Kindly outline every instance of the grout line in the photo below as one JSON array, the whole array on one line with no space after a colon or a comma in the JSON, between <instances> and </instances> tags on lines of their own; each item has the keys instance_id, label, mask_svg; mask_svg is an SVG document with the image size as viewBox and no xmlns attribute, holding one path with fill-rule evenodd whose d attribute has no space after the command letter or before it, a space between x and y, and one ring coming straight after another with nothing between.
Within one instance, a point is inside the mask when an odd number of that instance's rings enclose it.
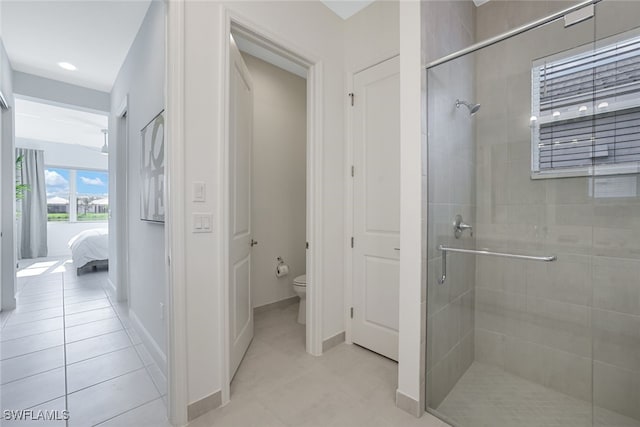
<instances>
[{"instance_id":1,"label":"grout line","mask_svg":"<svg viewBox=\"0 0 640 427\"><path fill-rule=\"evenodd\" d=\"M110 316L112 317L101 318L103 319L91 320L83 323L73 324L75 325L66 326L67 329L75 328L75 327L87 325L91 323L93 323L108 320L114 319L118 316ZM74 316L72 315L68 315L65 317Z\"/></svg>"},{"instance_id":2,"label":"grout line","mask_svg":"<svg viewBox=\"0 0 640 427\"><path fill-rule=\"evenodd\" d=\"M55 347L57 347L65 344L56 344L49 347L44 348L28 352L14 356L9 357L2 359L0 359L0 364L5 361L32 354L42 351L51 349Z\"/></svg>"},{"instance_id":3,"label":"grout line","mask_svg":"<svg viewBox=\"0 0 640 427\"><path fill-rule=\"evenodd\" d=\"M158 397L141 404L109 418L100 422L96 424L93 424L92 427L96 427L101 425L111 420L127 413L135 410L141 407L153 402L157 400L162 400L162 397ZM164 406L164 401L163 404Z\"/></svg>"},{"instance_id":4,"label":"grout line","mask_svg":"<svg viewBox=\"0 0 640 427\"><path fill-rule=\"evenodd\" d=\"M59 309L63 307L49 307L51 308L46 308L38 310L35 310L23 313L14 313L13 319L17 314L18 316L22 314L31 315L34 313L41 312L45 310L48 310ZM20 322L12 324L18 324L29 323L34 321L45 320L54 318L58 317L62 317L60 315L56 314L49 316L38 319L34 319ZM7 324L6 326L13 326L11 325Z\"/></svg>"},{"instance_id":5,"label":"grout line","mask_svg":"<svg viewBox=\"0 0 640 427\"><path fill-rule=\"evenodd\" d=\"M88 337L76 340L65 342L68 344L73 344L90 339L100 337L114 333L122 331L123 331L127 332L123 329L119 329L111 331L108 332L104 332ZM68 328L69 329L73 328L76 326ZM77 325L80 326L86 326L84 325ZM65 332L66 334L66 329Z\"/></svg>"},{"instance_id":6,"label":"grout line","mask_svg":"<svg viewBox=\"0 0 640 427\"><path fill-rule=\"evenodd\" d=\"M110 354L127 349L133 347L132 345L130 346L124 347L113 350L108 351L104 353L74 362L68 363L68 367L69 366L84 362L104 356ZM77 341L73 343L80 342L78 341Z\"/></svg>"},{"instance_id":7,"label":"grout line","mask_svg":"<svg viewBox=\"0 0 640 427\"><path fill-rule=\"evenodd\" d=\"M64 328L58 328L48 331L44 331L28 335L26 335L22 337L12 338L2 341L0 341L2 345L6 345L14 341L30 337L34 337L40 335L48 334L62 330Z\"/></svg>"},{"instance_id":8,"label":"grout line","mask_svg":"<svg viewBox=\"0 0 640 427\"><path fill-rule=\"evenodd\" d=\"M42 371L24 376L24 377L19 378L0 384L0 386L5 386L9 384L29 378L42 374L48 373L52 371L60 369L64 367L65 366L61 365L53 368Z\"/></svg>"},{"instance_id":9,"label":"grout line","mask_svg":"<svg viewBox=\"0 0 640 427\"><path fill-rule=\"evenodd\" d=\"M47 403L52 402L63 397L65 397L61 395L61 396L56 397L40 403L34 405L27 408L25 409L31 409L41 405L43 405Z\"/></svg>"},{"instance_id":10,"label":"grout line","mask_svg":"<svg viewBox=\"0 0 640 427\"><path fill-rule=\"evenodd\" d=\"M144 369L144 367L139 367L120 374L97 382L92 384L73 391L67 394L71 395L98 385L117 379L129 374L140 371Z\"/></svg>"},{"instance_id":11,"label":"grout line","mask_svg":"<svg viewBox=\"0 0 640 427\"><path fill-rule=\"evenodd\" d=\"M10 324L12 325L7 325L5 321L5 327L10 327L41 321L54 319L60 317L64 317L62 316L53 316L53 317L31 320ZM99 310L103 310L107 308L112 308L110 307L99 307L93 309L65 315L66 316L72 316L80 314L87 313L91 311ZM29 313L33 313L36 311L31 311L33 312L27 312ZM112 316L111 318L115 317L116 316ZM11 316L12 312L9 316Z\"/></svg>"}]
</instances>

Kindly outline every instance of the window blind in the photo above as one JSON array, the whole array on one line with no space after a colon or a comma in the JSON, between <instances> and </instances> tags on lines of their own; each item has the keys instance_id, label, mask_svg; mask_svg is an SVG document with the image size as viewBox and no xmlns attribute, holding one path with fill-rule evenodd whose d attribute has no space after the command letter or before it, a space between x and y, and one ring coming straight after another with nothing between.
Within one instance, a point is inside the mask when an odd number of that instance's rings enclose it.
<instances>
[{"instance_id":1,"label":"window blind","mask_svg":"<svg viewBox=\"0 0 640 427\"><path fill-rule=\"evenodd\" d=\"M585 174L595 173L594 168L602 164L611 173L639 172L640 162L640 37L627 38L608 43L600 43L599 47L590 46L579 53L572 52L560 58L544 59L535 63L532 72L532 141L533 157L532 172L539 173L583 170ZM628 166L615 169L615 165Z\"/></svg>"}]
</instances>

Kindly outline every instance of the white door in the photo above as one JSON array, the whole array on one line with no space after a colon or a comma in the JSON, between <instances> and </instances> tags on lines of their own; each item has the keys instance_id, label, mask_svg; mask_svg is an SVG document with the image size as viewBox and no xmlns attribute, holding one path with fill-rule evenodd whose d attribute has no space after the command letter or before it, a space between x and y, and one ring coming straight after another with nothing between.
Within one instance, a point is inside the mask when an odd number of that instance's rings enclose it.
<instances>
[{"instance_id":1,"label":"white door","mask_svg":"<svg viewBox=\"0 0 640 427\"><path fill-rule=\"evenodd\" d=\"M400 178L400 101L399 58L395 57L358 73L354 77L353 127L354 149L353 188L354 192L353 285L352 341L360 345L394 360L398 357L399 291Z\"/></svg>"},{"instance_id":2,"label":"white door","mask_svg":"<svg viewBox=\"0 0 640 427\"><path fill-rule=\"evenodd\" d=\"M233 38L230 43L230 145L229 179L230 187L230 241L229 276L230 338L231 342L230 357L230 379L233 377L253 337L253 313L251 301L251 249L253 242L251 234L251 195L250 190L253 117L253 97L251 77Z\"/></svg>"}]
</instances>

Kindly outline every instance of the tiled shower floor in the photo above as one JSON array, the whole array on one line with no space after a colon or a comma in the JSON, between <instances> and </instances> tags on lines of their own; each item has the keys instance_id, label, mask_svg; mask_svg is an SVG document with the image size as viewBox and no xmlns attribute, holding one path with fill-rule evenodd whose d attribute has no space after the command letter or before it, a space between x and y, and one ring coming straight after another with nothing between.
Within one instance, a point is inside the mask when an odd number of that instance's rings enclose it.
<instances>
[{"instance_id":1,"label":"tiled shower floor","mask_svg":"<svg viewBox=\"0 0 640 427\"><path fill-rule=\"evenodd\" d=\"M592 427L640 427L640 421L635 420L601 408L592 409L591 404L510 374L496 367L474 362L438 408L437 412L450 420L458 427Z\"/></svg>"}]
</instances>

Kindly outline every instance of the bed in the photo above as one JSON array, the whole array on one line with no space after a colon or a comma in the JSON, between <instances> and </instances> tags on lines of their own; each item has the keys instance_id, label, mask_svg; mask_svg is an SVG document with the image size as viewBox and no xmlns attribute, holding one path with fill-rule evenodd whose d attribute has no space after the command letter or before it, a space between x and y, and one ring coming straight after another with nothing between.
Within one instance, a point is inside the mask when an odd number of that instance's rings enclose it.
<instances>
[{"instance_id":1,"label":"bed","mask_svg":"<svg viewBox=\"0 0 640 427\"><path fill-rule=\"evenodd\" d=\"M77 275L100 269L108 269L108 230L102 229L91 229L82 232L73 237L67 244L71 250L73 264L77 271Z\"/></svg>"}]
</instances>

